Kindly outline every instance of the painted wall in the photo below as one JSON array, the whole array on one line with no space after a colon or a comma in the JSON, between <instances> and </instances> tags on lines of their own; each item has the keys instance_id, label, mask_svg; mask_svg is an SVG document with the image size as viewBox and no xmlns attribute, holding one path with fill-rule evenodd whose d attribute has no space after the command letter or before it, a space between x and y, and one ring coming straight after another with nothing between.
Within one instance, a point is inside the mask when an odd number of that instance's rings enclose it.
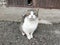
<instances>
[{"instance_id":1,"label":"painted wall","mask_svg":"<svg viewBox=\"0 0 60 45\"><path fill-rule=\"evenodd\" d=\"M7 21L5 20L10 21L15 21L20 22L22 18L22 14L23 16L27 11L28 10L32 8L24 8L20 7L22 8L18 7L10 7L8 8L0 8L0 20L4 20ZM38 16L40 17L37 17L43 19L48 20L54 23L59 23L60 21L60 9L47 9L39 8ZM37 9L36 7L35 9Z\"/></svg>"}]
</instances>

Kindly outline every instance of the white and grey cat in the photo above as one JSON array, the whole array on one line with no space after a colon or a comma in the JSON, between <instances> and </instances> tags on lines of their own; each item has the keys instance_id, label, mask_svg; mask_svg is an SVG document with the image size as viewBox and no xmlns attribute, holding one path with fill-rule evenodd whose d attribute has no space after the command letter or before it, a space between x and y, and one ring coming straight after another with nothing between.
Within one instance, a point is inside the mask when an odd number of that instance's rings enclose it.
<instances>
[{"instance_id":1,"label":"white and grey cat","mask_svg":"<svg viewBox=\"0 0 60 45\"><path fill-rule=\"evenodd\" d=\"M29 39L33 38L33 34L36 29L38 25L38 19L36 15L35 17L33 10L32 12L31 10L30 15L26 16L24 19L24 21L22 25L21 24L22 31L22 35L25 35L25 33L28 39Z\"/></svg>"}]
</instances>

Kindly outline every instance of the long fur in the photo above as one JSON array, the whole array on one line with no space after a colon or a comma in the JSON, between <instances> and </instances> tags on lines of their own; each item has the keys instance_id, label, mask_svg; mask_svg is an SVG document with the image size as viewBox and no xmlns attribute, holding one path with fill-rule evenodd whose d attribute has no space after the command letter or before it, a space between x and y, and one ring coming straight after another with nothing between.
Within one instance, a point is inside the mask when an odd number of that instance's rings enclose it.
<instances>
[{"instance_id":1,"label":"long fur","mask_svg":"<svg viewBox=\"0 0 60 45\"><path fill-rule=\"evenodd\" d=\"M22 30L21 32L22 32L22 35L25 35L25 33L28 39L30 39L33 38L33 33L34 33L34 31L35 31L38 25L38 18L35 16L33 11L30 12L30 14L26 16L24 16L24 20L21 26ZM34 18L32 19L32 18ZM35 19L33 20L33 19ZM32 16L32 17L31 16Z\"/></svg>"}]
</instances>

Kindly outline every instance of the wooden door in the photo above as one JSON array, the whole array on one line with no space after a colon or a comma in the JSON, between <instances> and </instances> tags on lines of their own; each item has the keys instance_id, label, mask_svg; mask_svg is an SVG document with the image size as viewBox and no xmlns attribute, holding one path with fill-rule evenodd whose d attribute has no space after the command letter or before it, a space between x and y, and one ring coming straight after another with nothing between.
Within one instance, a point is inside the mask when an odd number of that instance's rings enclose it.
<instances>
[{"instance_id":1,"label":"wooden door","mask_svg":"<svg viewBox=\"0 0 60 45\"><path fill-rule=\"evenodd\" d=\"M21 6L25 6L25 0L7 0L7 5L10 6L17 6L17 7Z\"/></svg>"},{"instance_id":2,"label":"wooden door","mask_svg":"<svg viewBox=\"0 0 60 45\"><path fill-rule=\"evenodd\" d=\"M60 0L38 0L37 3L37 7L44 8L58 8L56 9L60 8Z\"/></svg>"}]
</instances>

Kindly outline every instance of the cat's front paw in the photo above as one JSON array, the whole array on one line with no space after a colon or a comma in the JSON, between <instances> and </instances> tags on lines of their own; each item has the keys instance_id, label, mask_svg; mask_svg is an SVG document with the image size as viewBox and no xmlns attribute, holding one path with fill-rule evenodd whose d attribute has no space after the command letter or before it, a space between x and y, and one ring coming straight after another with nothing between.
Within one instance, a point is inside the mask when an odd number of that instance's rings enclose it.
<instances>
[{"instance_id":1,"label":"cat's front paw","mask_svg":"<svg viewBox=\"0 0 60 45\"><path fill-rule=\"evenodd\" d=\"M30 35L26 37L30 40L32 37L33 39L33 35Z\"/></svg>"},{"instance_id":2,"label":"cat's front paw","mask_svg":"<svg viewBox=\"0 0 60 45\"><path fill-rule=\"evenodd\" d=\"M33 35L31 35L31 38L33 38Z\"/></svg>"},{"instance_id":3,"label":"cat's front paw","mask_svg":"<svg viewBox=\"0 0 60 45\"><path fill-rule=\"evenodd\" d=\"M31 38L30 34L29 36L26 37L30 40Z\"/></svg>"},{"instance_id":4,"label":"cat's front paw","mask_svg":"<svg viewBox=\"0 0 60 45\"><path fill-rule=\"evenodd\" d=\"M24 35L26 34L22 32L23 37Z\"/></svg>"}]
</instances>

